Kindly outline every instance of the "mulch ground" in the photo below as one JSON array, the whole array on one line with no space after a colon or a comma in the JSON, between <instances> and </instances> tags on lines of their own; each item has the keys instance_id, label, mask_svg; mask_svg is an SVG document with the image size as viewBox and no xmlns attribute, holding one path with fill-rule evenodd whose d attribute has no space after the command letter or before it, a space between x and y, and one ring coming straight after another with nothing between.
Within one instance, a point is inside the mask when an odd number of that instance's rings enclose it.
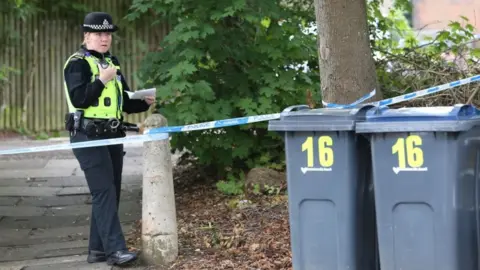
<instances>
[{"instance_id":1,"label":"mulch ground","mask_svg":"<svg viewBox=\"0 0 480 270\"><path fill-rule=\"evenodd\" d=\"M168 269L205 269L213 270L226 269L243 269L247 270L260 269L292 269L291 262L290 239L286 195L249 197L241 196L232 197L224 195L216 189L213 183L194 181L188 176L176 176L176 187L175 185L179 244L179 255L177 261L169 266ZM127 235L130 246L140 249L141 224L138 220L136 229ZM145 269L167 269L165 268L146 267Z\"/></svg>"}]
</instances>

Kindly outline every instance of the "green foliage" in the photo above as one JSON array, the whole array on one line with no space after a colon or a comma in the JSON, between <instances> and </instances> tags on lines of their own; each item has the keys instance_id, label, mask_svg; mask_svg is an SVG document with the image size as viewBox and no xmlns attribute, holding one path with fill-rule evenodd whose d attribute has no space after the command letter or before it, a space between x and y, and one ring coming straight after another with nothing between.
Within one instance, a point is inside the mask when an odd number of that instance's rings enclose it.
<instances>
[{"instance_id":1,"label":"green foliage","mask_svg":"<svg viewBox=\"0 0 480 270\"><path fill-rule=\"evenodd\" d=\"M273 156L268 152L261 154L256 165L258 167L264 167L280 171L285 170L286 166L285 160L278 161L277 162L278 158Z\"/></svg>"},{"instance_id":2,"label":"green foliage","mask_svg":"<svg viewBox=\"0 0 480 270\"><path fill-rule=\"evenodd\" d=\"M219 191L227 195L240 195L244 193L244 189L245 177L243 173L240 173L239 177L234 176L234 173L230 172L227 177L228 180L221 180L216 183L216 186Z\"/></svg>"},{"instance_id":3,"label":"green foliage","mask_svg":"<svg viewBox=\"0 0 480 270\"><path fill-rule=\"evenodd\" d=\"M466 17L460 16L457 21L451 21L446 29L438 32L432 36L428 36L411 28L406 19L405 14L411 12L411 5L409 0L397 0L394 8L385 17L379 12L378 0L374 0L369 7L369 15L373 37L371 41L372 47L376 57L377 71L378 78L385 98L411 92L478 74L478 63L479 49L469 48L474 38L474 34L476 30ZM473 89L468 87L455 88L455 97L444 93L430 96L426 99L419 99L396 106L417 106L450 105L457 103L475 102Z\"/></svg>"},{"instance_id":4,"label":"green foliage","mask_svg":"<svg viewBox=\"0 0 480 270\"><path fill-rule=\"evenodd\" d=\"M161 112L168 118L170 125L180 125L238 117L279 112L288 106L306 103L307 90L311 91L313 97L319 100L319 81L316 36L303 33L302 28L315 21L314 10L304 11L298 2L229 0L222 1L204 0L200 6L197 1L179 0L134 0L127 18L133 20L152 18L152 27L163 22L171 24L171 31L161 43L162 51L149 53L143 62L139 77L146 87L155 86L158 90L157 97L160 101ZM172 141L172 148L187 148L197 156L200 162L211 167L221 178L226 170L232 169L238 171L250 168L261 162L265 153L269 153L269 161L281 163L284 153L282 139L276 134L267 131L267 122L255 124L196 132L175 134ZM290 68L307 62L308 70Z\"/></svg>"},{"instance_id":5,"label":"green foliage","mask_svg":"<svg viewBox=\"0 0 480 270\"><path fill-rule=\"evenodd\" d=\"M85 12L89 12L89 7L79 1L63 0L5 0L0 2L0 14L6 15L10 15L17 19L26 20L35 15L40 15L49 16L54 15L62 19L66 19L71 22L76 22L78 26L78 19L83 17Z\"/></svg>"}]
</instances>

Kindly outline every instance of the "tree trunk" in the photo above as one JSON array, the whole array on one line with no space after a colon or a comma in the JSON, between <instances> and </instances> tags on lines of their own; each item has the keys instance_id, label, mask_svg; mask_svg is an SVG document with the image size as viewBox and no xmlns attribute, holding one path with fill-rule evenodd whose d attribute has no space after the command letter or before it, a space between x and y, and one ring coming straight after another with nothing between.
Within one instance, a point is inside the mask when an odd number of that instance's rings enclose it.
<instances>
[{"instance_id":1,"label":"tree trunk","mask_svg":"<svg viewBox=\"0 0 480 270\"><path fill-rule=\"evenodd\" d=\"M376 95L366 102L377 100L381 99L381 93L377 86L377 80L374 61L369 42L369 34L367 22L366 0L315 0L315 4L317 27L319 62L322 96L322 100L330 103L349 104L376 88Z\"/></svg>"}]
</instances>

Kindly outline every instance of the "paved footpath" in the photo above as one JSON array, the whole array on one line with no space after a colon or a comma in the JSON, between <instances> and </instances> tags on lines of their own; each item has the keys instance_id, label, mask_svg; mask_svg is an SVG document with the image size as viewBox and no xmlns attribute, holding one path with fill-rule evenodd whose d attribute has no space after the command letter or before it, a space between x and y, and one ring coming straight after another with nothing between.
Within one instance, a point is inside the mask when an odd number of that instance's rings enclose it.
<instances>
[{"instance_id":1,"label":"paved footpath","mask_svg":"<svg viewBox=\"0 0 480 270\"><path fill-rule=\"evenodd\" d=\"M104 263L94 264L86 264L86 253L88 244L89 226L89 220L91 208L91 200L83 173L70 151L48 152L33 154L8 156L0 156L0 255L0 270L80 269L112 269ZM126 145L121 202L119 211L122 224L125 233L131 229L134 221L141 218L141 189L143 164L142 159L142 144L132 146ZM26 142L17 143L1 144L0 149L25 146Z\"/></svg>"}]
</instances>

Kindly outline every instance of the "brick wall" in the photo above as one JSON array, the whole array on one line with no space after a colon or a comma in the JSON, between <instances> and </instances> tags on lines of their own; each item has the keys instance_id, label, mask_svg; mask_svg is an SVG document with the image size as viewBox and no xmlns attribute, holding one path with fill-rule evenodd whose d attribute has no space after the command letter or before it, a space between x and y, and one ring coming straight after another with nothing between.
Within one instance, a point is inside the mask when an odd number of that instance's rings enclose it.
<instances>
[{"instance_id":1,"label":"brick wall","mask_svg":"<svg viewBox=\"0 0 480 270\"><path fill-rule=\"evenodd\" d=\"M464 16L468 18L471 24L478 28L477 33L480 33L480 0L413 0L413 27L417 29L432 30L441 30L445 28L450 21L463 21L459 16Z\"/></svg>"}]
</instances>

